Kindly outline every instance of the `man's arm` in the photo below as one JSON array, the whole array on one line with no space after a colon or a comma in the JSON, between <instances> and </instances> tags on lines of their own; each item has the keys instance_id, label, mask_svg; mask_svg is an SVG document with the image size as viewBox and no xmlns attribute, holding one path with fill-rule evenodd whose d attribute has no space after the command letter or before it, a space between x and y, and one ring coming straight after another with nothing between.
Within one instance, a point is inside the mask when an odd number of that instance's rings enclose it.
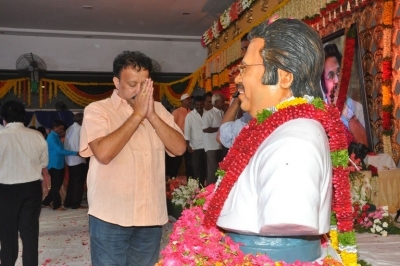
<instances>
[{"instance_id":1,"label":"man's arm","mask_svg":"<svg viewBox=\"0 0 400 266\"><path fill-rule=\"evenodd\" d=\"M217 132L219 128L217 127L209 127L205 129L203 129L204 134L205 133L213 133Z\"/></svg>"},{"instance_id":2,"label":"man's arm","mask_svg":"<svg viewBox=\"0 0 400 266\"><path fill-rule=\"evenodd\" d=\"M190 145L191 131L192 130L190 117L190 113L186 116L185 121L184 130L184 134L187 146L187 150L191 153L194 151Z\"/></svg>"},{"instance_id":3,"label":"man's arm","mask_svg":"<svg viewBox=\"0 0 400 266\"><path fill-rule=\"evenodd\" d=\"M153 111L151 116L148 119L157 134L166 147L166 149L174 155L181 155L185 152L186 148L186 142L182 134L167 124Z\"/></svg>"},{"instance_id":4,"label":"man's arm","mask_svg":"<svg viewBox=\"0 0 400 266\"><path fill-rule=\"evenodd\" d=\"M93 154L100 163L104 164L108 164L112 159L116 157L132 136L139 126L143 119L140 112L133 112L132 114L118 129L106 136L98 138L92 141L88 144L92 150Z\"/></svg>"},{"instance_id":5,"label":"man's arm","mask_svg":"<svg viewBox=\"0 0 400 266\"><path fill-rule=\"evenodd\" d=\"M240 109L240 105L241 103L239 98L234 98L231 104L228 109L225 113L223 117L221 125L227 122L231 122L235 120L237 116L237 114ZM221 144L222 144L220 138L220 131L219 129L216 138L217 142Z\"/></svg>"},{"instance_id":6,"label":"man's arm","mask_svg":"<svg viewBox=\"0 0 400 266\"><path fill-rule=\"evenodd\" d=\"M41 173L43 177L42 187L45 192L48 192L50 190L51 186L51 178L48 172L48 171L47 167L43 167L45 168L42 168L42 172Z\"/></svg>"},{"instance_id":7,"label":"man's arm","mask_svg":"<svg viewBox=\"0 0 400 266\"><path fill-rule=\"evenodd\" d=\"M64 147L62 143L59 139L55 139L60 137L56 136L49 136L47 139L48 142L55 151L59 154L65 155L66 156L73 155L77 155L78 153L78 151L72 151L64 149Z\"/></svg>"},{"instance_id":8,"label":"man's arm","mask_svg":"<svg viewBox=\"0 0 400 266\"><path fill-rule=\"evenodd\" d=\"M205 133L213 133L217 132L219 127L212 127L212 110L211 110L208 112L204 113L202 117L203 131Z\"/></svg>"}]
</instances>

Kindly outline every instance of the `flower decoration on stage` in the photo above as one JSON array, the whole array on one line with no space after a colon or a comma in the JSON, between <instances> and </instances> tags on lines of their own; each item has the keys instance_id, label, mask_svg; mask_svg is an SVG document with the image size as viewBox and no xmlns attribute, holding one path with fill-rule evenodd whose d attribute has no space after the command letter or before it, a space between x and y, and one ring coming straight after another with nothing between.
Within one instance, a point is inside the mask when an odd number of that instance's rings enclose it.
<instances>
[{"instance_id":1,"label":"flower decoration on stage","mask_svg":"<svg viewBox=\"0 0 400 266\"><path fill-rule=\"evenodd\" d=\"M303 98L295 98L278 105L271 110L264 110L243 129L230 149L228 154L220 164L220 168L216 174L221 177L216 186L206 187L198 196L204 195L200 201L195 200L191 208L184 210L181 217L175 224L167 248L161 252L163 257L157 265L174 265L174 263L204 265L290 265L283 262L274 262L265 255L259 254L255 256L251 254L245 255L240 249L238 244L233 242L231 238L218 229L216 222L231 189L250 160L262 142L279 126L293 119L304 118L313 119L321 123L325 130L329 140L333 169L333 180L332 218L336 229L330 232L331 243L337 243L335 247L340 253L344 265L356 265L357 259L357 253L355 247L355 236L353 230L353 217L351 201L349 174L347 167L348 156L346 138L344 134L344 126L340 121L339 111L333 105L327 105L319 98L307 97ZM327 256L323 261L323 265L343 265ZM291 265L319 265L321 264L295 262Z\"/></svg>"},{"instance_id":2,"label":"flower decoration on stage","mask_svg":"<svg viewBox=\"0 0 400 266\"><path fill-rule=\"evenodd\" d=\"M240 14L251 6L251 4L256 0L237 0L227 9L223 13L219 18L202 36L201 42L204 47L211 43L214 39L219 37L222 30L227 29L232 22L238 20Z\"/></svg>"},{"instance_id":3,"label":"flower decoration on stage","mask_svg":"<svg viewBox=\"0 0 400 266\"><path fill-rule=\"evenodd\" d=\"M392 73L391 58L385 58L382 62L382 122L383 134L387 136L392 136L392 115L393 107L392 102L391 81Z\"/></svg>"},{"instance_id":4,"label":"flower decoration on stage","mask_svg":"<svg viewBox=\"0 0 400 266\"><path fill-rule=\"evenodd\" d=\"M200 192L200 190L199 181L195 179L189 178L186 184L183 184L173 190L172 195L171 193L172 199L172 203L178 206L181 206L183 209L188 208L193 204L196 197Z\"/></svg>"},{"instance_id":5,"label":"flower decoration on stage","mask_svg":"<svg viewBox=\"0 0 400 266\"><path fill-rule=\"evenodd\" d=\"M167 187L166 192L167 199L172 200L172 194L174 191L176 189L183 185L185 185L186 182L182 179L173 177L166 182Z\"/></svg>"},{"instance_id":6,"label":"flower decoration on stage","mask_svg":"<svg viewBox=\"0 0 400 266\"><path fill-rule=\"evenodd\" d=\"M387 236L389 234L399 234L400 230L393 222L388 212L388 207L384 206L376 208L375 205L369 204L362 205L354 205L354 212L355 228L357 232L362 233L367 233L365 232L376 234L383 236Z\"/></svg>"}]
</instances>

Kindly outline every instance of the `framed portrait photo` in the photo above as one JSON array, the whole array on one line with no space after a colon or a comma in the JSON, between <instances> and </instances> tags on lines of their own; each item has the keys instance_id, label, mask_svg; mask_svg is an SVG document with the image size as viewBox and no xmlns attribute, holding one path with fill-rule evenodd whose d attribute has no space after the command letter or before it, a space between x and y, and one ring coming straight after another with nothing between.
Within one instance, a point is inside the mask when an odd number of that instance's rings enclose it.
<instances>
[{"instance_id":1,"label":"framed portrait photo","mask_svg":"<svg viewBox=\"0 0 400 266\"><path fill-rule=\"evenodd\" d=\"M321 79L321 87L323 91L324 100L330 104L335 104L341 111L341 119L348 131L349 137L352 138L352 142L365 145L372 152L373 146L370 124L366 93L364 87L364 79L357 28L354 23L350 29L342 29L334 33L323 38L324 49L325 53L325 61L323 73Z\"/></svg>"}]
</instances>

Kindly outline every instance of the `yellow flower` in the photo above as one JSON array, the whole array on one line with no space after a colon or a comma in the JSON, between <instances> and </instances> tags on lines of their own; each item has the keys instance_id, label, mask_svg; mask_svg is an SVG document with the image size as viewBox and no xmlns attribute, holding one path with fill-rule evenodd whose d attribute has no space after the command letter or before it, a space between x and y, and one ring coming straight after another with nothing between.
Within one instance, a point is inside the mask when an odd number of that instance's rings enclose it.
<instances>
[{"instance_id":1,"label":"yellow flower","mask_svg":"<svg viewBox=\"0 0 400 266\"><path fill-rule=\"evenodd\" d=\"M347 253L346 251L342 251L340 254L340 255L342 259L343 264L347 266L357 266L357 254L355 253Z\"/></svg>"},{"instance_id":2,"label":"yellow flower","mask_svg":"<svg viewBox=\"0 0 400 266\"><path fill-rule=\"evenodd\" d=\"M307 103L307 100L303 98L298 97L291 100L285 101L277 105L276 107L278 110L286 108L290 106L294 106L296 105L303 104Z\"/></svg>"},{"instance_id":3,"label":"yellow flower","mask_svg":"<svg viewBox=\"0 0 400 266\"><path fill-rule=\"evenodd\" d=\"M329 234L332 247L336 250L338 250L338 234L336 230L330 230L330 233Z\"/></svg>"}]
</instances>

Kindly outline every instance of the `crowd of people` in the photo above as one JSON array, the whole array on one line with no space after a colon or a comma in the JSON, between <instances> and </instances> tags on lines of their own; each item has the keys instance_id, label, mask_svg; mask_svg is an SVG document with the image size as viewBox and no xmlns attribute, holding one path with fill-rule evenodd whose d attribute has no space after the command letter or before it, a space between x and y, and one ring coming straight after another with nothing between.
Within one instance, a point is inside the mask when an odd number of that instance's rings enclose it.
<instances>
[{"instance_id":1,"label":"crowd of people","mask_svg":"<svg viewBox=\"0 0 400 266\"><path fill-rule=\"evenodd\" d=\"M273 106L298 97L324 98L328 104L334 88L321 87L321 77L326 76L328 81L336 81L340 68L337 64L324 72L324 64L331 60L326 56L319 36L305 24L296 20L280 19L272 23L264 23L250 32L249 37L242 40L243 56L235 81L237 93L224 113L226 98L221 94L208 93L193 97L187 94L180 95L181 105L171 113L160 103L153 100L152 60L141 52L124 51L113 61L113 81L115 88L110 98L88 104L83 113L74 114L74 123L66 130L62 120L54 120L50 132L28 129L23 126L25 110L23 104L17 101L3 103L1 115L6 127L0 130L0 216L1 266L14 265L18 252L18 232L23 242L23 265L38 265L38 238L40 209L44 207L60 210L81 208L84 185L87 179L87 186L91 260L93 265L154 265L158 260L162 231L160 227L168 221L165 188L166 176L176 177L183 161L186 176L197 179L204 186L217 182L216 171L224 156L223 147L229 149L252 118L265 109L276 111ZM237 177L237 181L221 210L217 225L229 231L247 233L259 236L284 235L309 235L311 240L329 230L332 173L328 140L321 125L309 119L297 119L282 125L261 143L254 157ZM66 196L63 203L59 192L64 181L66 165L69 171L69 181ZM291 215L282 217L282 207ZM307 185L307 193L297 191ZM166 155L173 158L166 166ZM47 195L43 200L42 186ZM347 115L347 122L355 116ZM86 162L90 157L90 168Z\"/></svg>"}]
</instances>

